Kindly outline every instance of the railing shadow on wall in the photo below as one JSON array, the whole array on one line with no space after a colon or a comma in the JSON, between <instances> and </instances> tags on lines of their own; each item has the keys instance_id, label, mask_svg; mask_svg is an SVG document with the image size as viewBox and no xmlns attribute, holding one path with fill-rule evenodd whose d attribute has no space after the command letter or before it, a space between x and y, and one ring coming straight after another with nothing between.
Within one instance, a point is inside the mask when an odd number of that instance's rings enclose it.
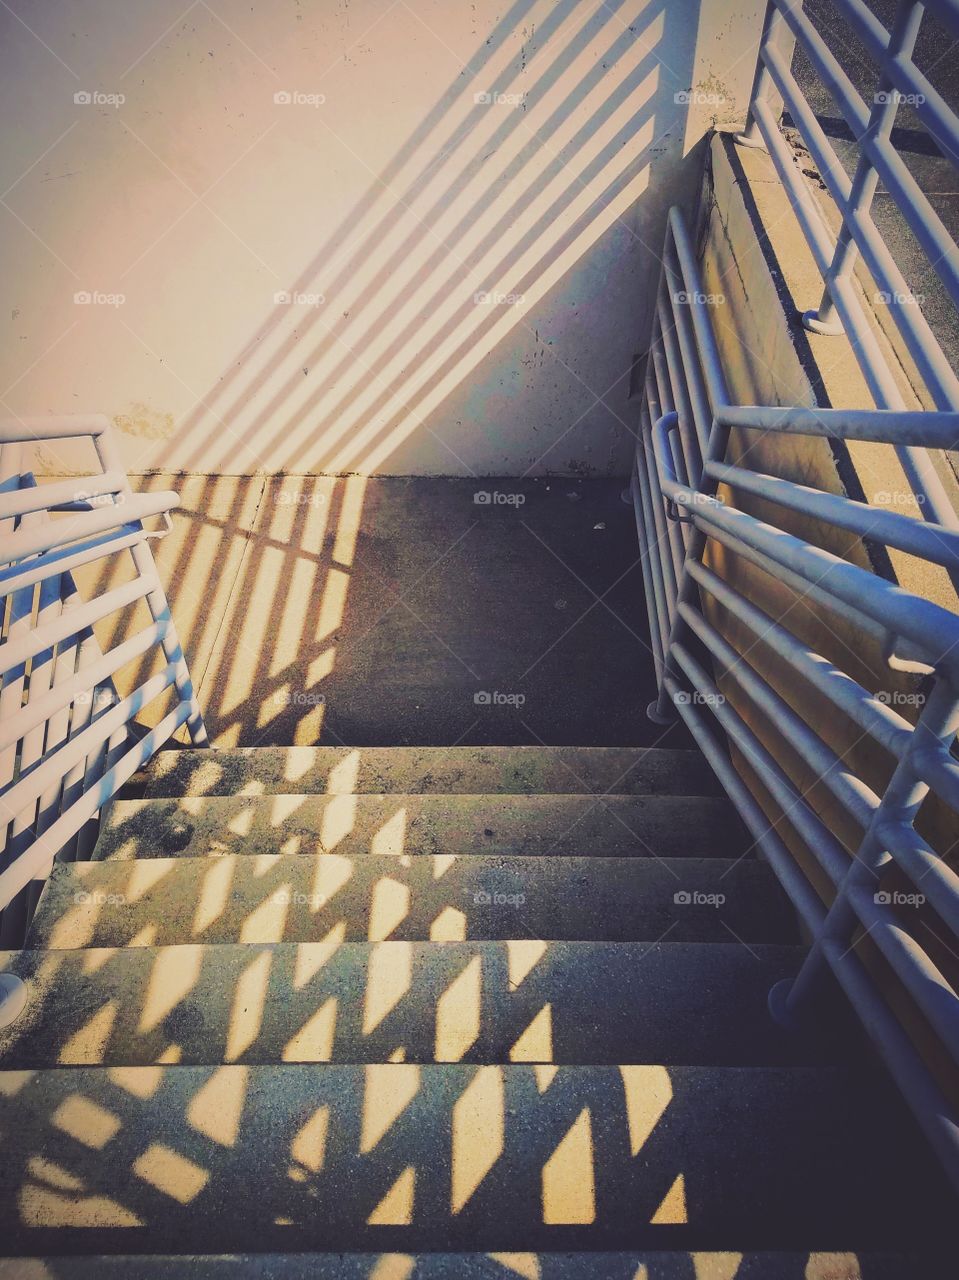
<instances>
[{"instance_id":1,"label":"railing shadow on wall","mask_svg":"<svg viewBox=\"0 0 959 1280\"><path fill-rule=\"evenodd\" d=\"M535 29L534 52L485 78L496 52L532 6L517 3L383 173L375 174L365 197L321 247L167 444L167 455L183 468L246 470L348 473L373 471L388 458L402 459L405 440L432 436L439 471L469 472L471 462L443 439L442 421L469 420L479 432L509 429L503 412L523 412L524 398L509 387L516 373L554 380L584 420L603 409L628 430L615 404L624 397L631 369L619 368L612 386L595 388L551 353L553 334L577 325L586 348L597 352L596 333L608 334L608 298L624 258L634 251L648 259L647 280L653 287L666 202L682 157L697 26L694 14L658 0L583 6L564 0ZM562 442L577 417L556 400L561 429L535 460L563 469ZM620 237L619 257L595 253L601 239ZM521 332L535 343L532 356L513 340ZM657 180L661 164L673 172L668 184ZM686 156L685 173L693 175L698 158Z\"/></svg>"}]
</instances>

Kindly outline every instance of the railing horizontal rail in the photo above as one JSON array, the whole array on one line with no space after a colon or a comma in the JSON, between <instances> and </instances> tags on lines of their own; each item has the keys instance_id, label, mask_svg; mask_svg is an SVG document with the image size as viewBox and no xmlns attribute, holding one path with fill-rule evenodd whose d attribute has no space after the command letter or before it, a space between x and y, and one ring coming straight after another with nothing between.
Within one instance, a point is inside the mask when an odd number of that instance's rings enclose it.
<instances>
[{"instance_id":1,"label":"railing horizontal rail","mask_svg":"<svg viewBox=\"0 0 959 1280\"><path fill-rule=\"evenodd\" d=\"M15 490L0 494L0 519L19 517L28 513L55 508L62 504L97 498L109 498L122 492L127 484L126 475L114 472L82 479L77 478Z\"/></svg>"},{"instance_id":2,"label":"railing horizontal rail","mask_svg":"<svg viewBox=\"0 0 959 1280\"><path fill-rule=\"evenodd\" d=\"M116 731L131 721L136 714L158 697L174 683L175 669L171 664L116 704L96 717L80 732L46 755L20 777L18 781L0 794L0 820L13 820L50 786L60 780L95 748L110 739Z\"/></svg>"},{"instance_id":3,"label":"railing horizontal rail","mask_svg":"<svg viewBox=\"0 0 959 1280\"><path fill-rule=\"evenodd\" d=\"M148 537L138 521L121 526L109 533L86 542L59 547L19 563L0 568L0 597L8 596L47 579L71 574L74 570L141 544Z\"/></svg>"},{"instance_id":4,"label":"railing horizontal rail","mask_svg":"<svg viewBox=\"0 0 959 1280\"><path fill-rule=\"evenodd\" d=\"M71 706L81 697L93 698L91 691L102 685L125 666L157 646L168 628L168 623L162 620L151 625L109 651L71 677L55 684L46 694L32 699L0 726L0 750L14 744L32 730L43 724L57 713Z\"/></svg>"},{"instance_id":5,"label":"railing horizontal rail","mask_svg":"<svg viewBox=\"0 0 959 1280\"><path fill-rule=\"evenodd\" d=\"M929 523L924 523L897 512L885 510L840 495L828 493L773 476L725 463L710 462L705 472L717 481L780 506L818 518L836 528L854 532L934 563L949 567L955 564L959 555L959 532Z\"/></svg>"},{"instance_id":6,"label":"railing horizontal rail","mask_svg":"<svg viewBox=\"0 0 959 1280\"><path fill-rule=\"evenodd\" d=\"M144 576L140 576L68 612L64 611L59 617L0 646L0 672L7 672L22 666L30 659L90 627L104 618L143 598L160 585L155 570Z\"/></svg>"},{"instance_id":7,"label":"railing horizontal rail","mask_svg":"<svg viewBox=\"0 0 959 1280\"><path fill-rule=\"evenodd\" d=\"M727 506L708 495L698 495L670 480L663 480L663 492L680 506L687 507L695 524L720 538L727 532L763 553L773 562L792 570L839 601L849 604L881 625L910 640L929 657L938 656L941 670L959 682L959 649L953 649L957 639L956 616L932 601L915 597L898 586L793 535Z\"/></svg>"},{"instance_id":8,"label":"railing horizontal rail","mask_svg":"<svg viewBox=\"0 0 959 1280\"><path fill-rule=\"evenodd\" d=\"M769 406L724 406L716 410L715 419L720 426L747 428L780 433L894 444L906 443L925 448L959 449L959 412L938 412L898 410L870 410Z\"/></svg>"},{"instance_id":9,"label":"railing horizontal rail","mask_svg":"<svg viewBox=\"0 0 959 1280\"><path fill-rule=\"evenodd\" d=\"M152 493L126 497L120 502L90 511L46 521L37 527L10 535L0 547L0 563L9 564L72 542L80 541L125 524L169 512L179 504L179 496L173 492L160 491Z\"/></svg>"}]
</instances>

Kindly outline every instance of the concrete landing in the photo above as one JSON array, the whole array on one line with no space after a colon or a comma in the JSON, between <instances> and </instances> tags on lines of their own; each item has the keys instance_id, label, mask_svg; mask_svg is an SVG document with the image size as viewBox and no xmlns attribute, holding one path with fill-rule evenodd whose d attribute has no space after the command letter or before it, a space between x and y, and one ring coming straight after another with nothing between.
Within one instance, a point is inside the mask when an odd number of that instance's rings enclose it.
<instances>
[{"instance_id":1,"label":"concrete landing","mask_svg":"<svg viewBox=\"0 0 959 1280\"><path fill-rule=\"evenodd\" d=\"M171 536L153 545L214 745L314 744L644 744L681 742L646 720L643 710L655 691L632 511L619 500L622 483L614 480L247 477L152 475L134 481L143 490L172 488L182 495ZM142 612L120 632L100 628L101 643L122 639L146 621ZM107 584L94 574L83 577L81 589Z\"/></svg>"}]
</instances>

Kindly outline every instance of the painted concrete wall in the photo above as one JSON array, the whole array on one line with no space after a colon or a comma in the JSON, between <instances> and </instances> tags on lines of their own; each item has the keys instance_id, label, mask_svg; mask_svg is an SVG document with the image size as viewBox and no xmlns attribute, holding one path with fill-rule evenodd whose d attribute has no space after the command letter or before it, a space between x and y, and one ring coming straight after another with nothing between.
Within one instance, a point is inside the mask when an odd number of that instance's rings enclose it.
<instances>
[{"instance_id":1,"label":"painted concrete wall","mask_svg":"<svg viewBox=\"0 0 959 1280\"><path fill-rule=\"evenodd\" d=\"M750 86L762 6L758 0L704 4L693 0L334 0L92 0L41 4L12 0L0 9L2 139L0 159L4 341L0 350L0 413L106 412L122 430L129 469L242 473L282 471L413 473L624 473L630 442L623 405L658 264L665 207L696 193L705 129L739 122ZM71 465L61 450L46 460L53 470Z\"/></svg>"}]
</instances>

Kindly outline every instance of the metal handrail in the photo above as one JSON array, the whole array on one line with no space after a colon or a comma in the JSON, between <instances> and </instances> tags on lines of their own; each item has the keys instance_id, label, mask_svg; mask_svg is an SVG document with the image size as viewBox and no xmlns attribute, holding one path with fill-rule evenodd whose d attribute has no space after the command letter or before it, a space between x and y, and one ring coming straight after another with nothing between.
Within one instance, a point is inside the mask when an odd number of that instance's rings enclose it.
<instances>
[{"instance_id":1,"label":"metal handrail","mask_svg":"<svg viewBox=\"0 0 959 1280\"><path fill-rule=\"evenodd\" d=\"M149 531L144 522L159 515L166 525L179 497L173 492L133 493L108 420L103 416L84 416L0 422L0 709L0 946L20 946L41 886L57 858L71 858L90 848L96 816L124 782L184 723L195 746L207 745L207 736L186 662L147 540L164 534ZM37 485L22 452L40 440L90 439L100 472L73 479ZM128 556L135 572L131 580L82 601L72 572L80 567ZM93 625L142 601L149 607L153 623L105 652L99 648ZM117 696L112 679L129 664L162 652L164 667L123 698ZM173 690L174 707L149 732L136 723L142 708Z\"/></svg>"},{"instance_id":2,"label":"metal handrail","mask_svg":"<svg viewBox=\"0 0 959 1280\"><path fill-rule=\"evenodd\" d=\"M959 1113L856 948L865 933L954 1066L959 1066L959 997L924 945L926 940L882 894L883 877L893 867L906 876L937 916L945 945L959 951L959 876L914 828L919 809L930 792L953 813L959 813L959 764L950 752L959 727L959 615L797 535L794 514L908 553L959 576L959 540L955 522L924 521L727 462L730 431L888 443L909 462L917 483L934 468L926 450L959 447L959 412L790 408L732 405L693 248L680 213L670 213L630 491L636 515L659 693L649 715L662 722L680 717L687 724L794 905L812 941L797 979L772 989L769 1006L778 1020L798 1028L811 1016L823 973L834 973L952 1178L959 1188ZM707 551L713 547L759 568L823 611L875 642L892 669L926 673L933 687L916 725L803 640L788 615L774 618L738 579L730 580ZM803 688L813 688L891 758L894 772L885 788L858 774L852 762L825 739L823 725L803 711ZM850 848L740 711L748 705L757 711L862 836ZM729 753L732 746L778 809L772 821ZM788 698L768 681L760 653L773 653L789 674ZM815 859L814 879L781 832L784 825ZM763 500L764 520L731 504L739 493ZM737 644L720 629L723 615L744 629L750 643ZM777 511L794 515L789 527L779 522Z\"/></svg>"},{"instance_id":3,"label":"metal handrail","mask_svg":"<svg viewBox=\"0 0 959 1280\"><path fill-rule=\"evenodd\" d=\"M769 0L746 125L738 142L768 150L824 282L820 308L803 314L804 325L816 334L847 335L877 408L904 409L902 391L883 355L875 325L853 282L859 257L871 275L936 409L959 410L959 380L870 213L881 180L953 304L959 307L959 254L950 234L895 149L891 137L900 106L908 100L944 156L959 166L959 120L911 60L924 13L929 10L950 27L959 23L957 0L901 0L890 32L857 0L837 0L837 6L877 64L873 102L868 106L798 0ZM860 150L856 171L850 179L792 73L779 45L787 34L796 40L838 107ZM925 450L902 439L893 444L925 519L952 529L959 529L959 516ZM776 93L781 98L818 168L839 217L838 235L833 234L814 194L792 162L792 153L769 102Z\"/></svg>"}]
</instances>

